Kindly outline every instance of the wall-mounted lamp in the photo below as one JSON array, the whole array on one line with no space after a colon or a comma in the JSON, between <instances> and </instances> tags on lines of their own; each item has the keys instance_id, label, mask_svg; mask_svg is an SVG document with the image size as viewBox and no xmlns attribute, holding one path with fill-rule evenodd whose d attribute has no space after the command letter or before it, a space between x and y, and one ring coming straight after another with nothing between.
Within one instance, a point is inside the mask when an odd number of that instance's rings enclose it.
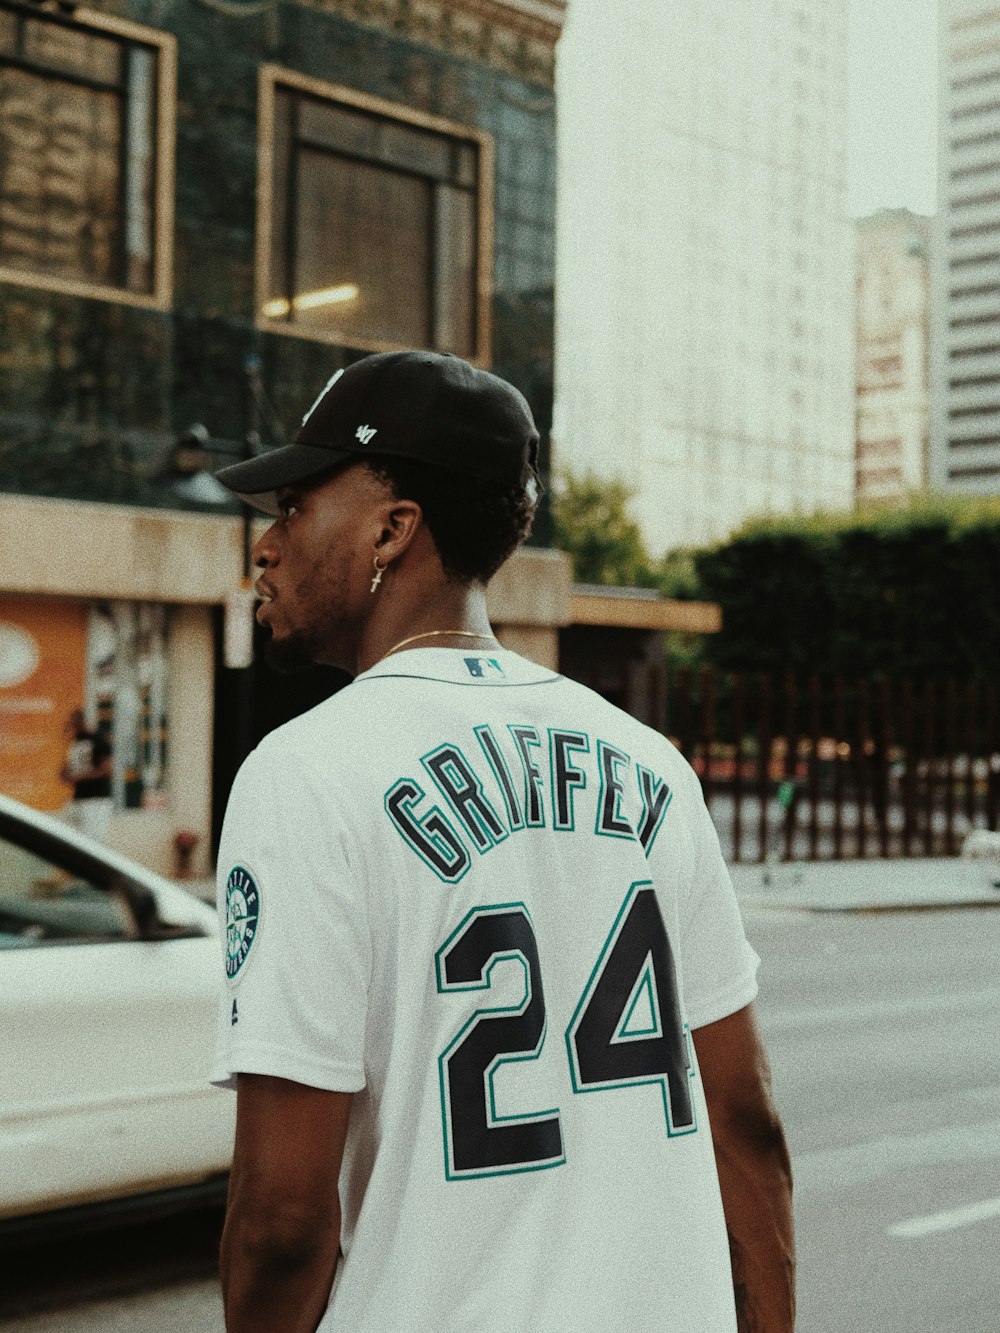
<instances>
[{"instance_id":1,"label":"wall-mounted lamp","mask_svg":"<svg viewBox=\"0 0 1000 1333\"><path fill-rule=\"evenodd\" d=\"M177 438L170 457L169 474L169 486L173 495L186 504L231 509L233 494L220 484L212 474L213 462L209 452L210 445L216 452L230 453L228 441L214 442L205 426L200 423L193 423Z\"/></svg>"}]
</instances>

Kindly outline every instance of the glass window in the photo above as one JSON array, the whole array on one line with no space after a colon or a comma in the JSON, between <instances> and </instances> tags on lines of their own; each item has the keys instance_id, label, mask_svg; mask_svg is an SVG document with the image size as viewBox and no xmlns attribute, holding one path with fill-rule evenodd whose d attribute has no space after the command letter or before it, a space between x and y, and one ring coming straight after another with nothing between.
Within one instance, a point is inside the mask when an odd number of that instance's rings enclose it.
<instances>
[{"instance_id":1,"label":"glass window","mask_svg":"<svg viewBox=\"0 0 1000 1333\"><path fill-rule=\"evenodd\" d=\"M474 346L476 259L474 242L476 231L474 197L467 191L443 186L435 191L435 233L441 240L440 261L436 268L435 309L437 313L436 345L451 350Z\"/></svg>"},{"instance_id":2,"label":"glass window","mask_svg":"<svg viewBox=\"0 0 1000 1333\"><path fill-rule=\"evenodd\" d=\"M427 181L306 149L300 155L301 177L295 220L297 294L293 303L295 323L336 332L349 343L354 339L427 345L430 341L430 307L426 276L430 266L429 227L432 193Z\"/></svg>"},{"instance_id":3,"label":"glass window","mask_svg":"<svg viewBox=\"0 0 1000 1333\"><path fill-rule=\"evenodd\" d=\"M113 889L105 889L49 860L26 849L4 837L0 837L0 950L72 942L119 940L131 937L134 933L131 915L123 895Z\"/></svg>"},{"instance_id":4,"label":"glass window","mask_svg":"<svg viewBox=\"0 0 1000 1333\"><path fill-rule=\"evenodd\" d=\"M117 84L121 78L121 43L114 39L66 28L41 19L22 19L21 37L23 56L28 62L56 71Z\"/></svg>"},{"instance_id":5,"label":"glass window","mask_svg":"<svg viewBox=\"0 0 1000 1333\"><path fill-rule=\"evenodd\" d=\"M477 356L479 223L481 148L478 139L464 138L277 83L274 98L274 150L272 158L270 252L262 317L356 347L396 345L421 346L468 356Z\"/></svg>"},{"instance_id":6,"label":"glass window","mask_svg":"<svg viewBox=\"0 0 1000 1333\"><path fill-rule=\"evenodd\" d=\"M154 286L156 116L158 48L107 33L91 32L73 23L0 11L0 266L18 272L151 294Z\"/></svg>"}]
</instances>

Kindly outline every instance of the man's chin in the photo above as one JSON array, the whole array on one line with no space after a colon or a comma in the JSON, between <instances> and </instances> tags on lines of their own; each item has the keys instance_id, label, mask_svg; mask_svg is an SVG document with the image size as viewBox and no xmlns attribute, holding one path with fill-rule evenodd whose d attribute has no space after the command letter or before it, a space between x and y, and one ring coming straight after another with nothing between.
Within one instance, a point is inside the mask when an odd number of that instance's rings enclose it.
<instances>
[{"instance_id":1,"label":"man's chin","mask_svg":"<svg viewBox=\"0 0 1000 1333\"><path fill-rule=\"evenodd\" d=\"M280 673L291 674L306 670L314 665L315 659L309 646L302 636L293 634L279 639L272 637L265 646L264 657L268 666Z\"/></svg>"}]
</instances>

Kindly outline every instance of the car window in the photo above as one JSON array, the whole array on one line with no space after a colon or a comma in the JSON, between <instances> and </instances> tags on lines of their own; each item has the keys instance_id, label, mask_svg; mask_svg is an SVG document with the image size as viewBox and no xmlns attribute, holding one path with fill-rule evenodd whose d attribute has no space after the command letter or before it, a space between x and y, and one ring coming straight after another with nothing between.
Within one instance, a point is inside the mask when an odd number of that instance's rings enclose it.
<instances>
[{"instance_id":1,"label":"car window","mask_svg":"<svg viewBox=\"0 0 1000 1333\"><path fill-rule=\"evenodd\" d=\"M0 949L125 939L134 933L128 909L120 897L5 839L0 836Z\"/></svg>"}]
</instances>

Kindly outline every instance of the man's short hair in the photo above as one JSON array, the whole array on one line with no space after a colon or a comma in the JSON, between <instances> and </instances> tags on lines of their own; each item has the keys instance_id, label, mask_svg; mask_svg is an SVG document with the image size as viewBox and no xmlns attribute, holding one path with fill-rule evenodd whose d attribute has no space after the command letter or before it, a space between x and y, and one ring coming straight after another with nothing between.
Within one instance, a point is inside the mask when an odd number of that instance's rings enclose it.
<instances>
[{"instance_id":1,"label":"man's short hair","mask_svg":"<svg viewBox=\"0 0 1000 1333\"><path fill-rule=\"evenodd\" d=\"M538 500L521 485L506 486L407 459L382 455L369 455L363 462L375 476L391 487L396 499L408 499L419 505L447 577L455 582L486 584L530 533Z\"/></svg>"}]
</instances>

